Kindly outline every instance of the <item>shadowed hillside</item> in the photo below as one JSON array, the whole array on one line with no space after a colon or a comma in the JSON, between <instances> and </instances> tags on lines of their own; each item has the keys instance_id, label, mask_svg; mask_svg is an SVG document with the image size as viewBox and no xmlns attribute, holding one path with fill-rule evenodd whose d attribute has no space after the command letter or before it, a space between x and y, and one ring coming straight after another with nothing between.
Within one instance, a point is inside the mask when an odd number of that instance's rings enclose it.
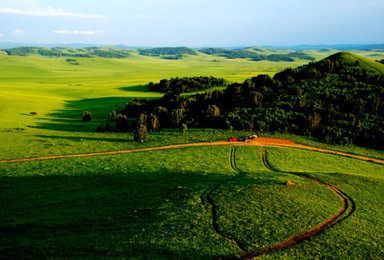
<instances>
[{"instance_id":1,"label":"shadowed hillside","mask_svg":"<svg viewBox=\"0 0 384 260\"><path fill-rule=\"evenodd\" d=\"M328 143L348 144L352 143L364 146L384 149L384 65L354 54L343 52L329 57L318 62L312 62L305 66L295 69L287 69L277 74L272 78L267 75L260 75L240 83L229 85L226 90L209 92L188 97L171 94L167 94L160 100L149 101L137 99L126 105L125 116L130 117L148 118L145 115L157 116L160 120L160 125L167 127L178 127L183 124L193 127L215 127L286 133L290 133L316 137Z\"/></svg>"}]
</instances>

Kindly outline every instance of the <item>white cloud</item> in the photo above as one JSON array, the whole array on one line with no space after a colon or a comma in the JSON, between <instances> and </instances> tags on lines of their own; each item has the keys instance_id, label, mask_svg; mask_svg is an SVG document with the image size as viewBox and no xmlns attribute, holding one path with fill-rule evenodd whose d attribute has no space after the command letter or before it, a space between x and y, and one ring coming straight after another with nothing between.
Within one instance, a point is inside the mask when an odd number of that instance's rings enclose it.
<instances>
[{"instance_id":1,"label":"white cloud","mask_svg":"<svg viewBox=\"0 0 384 260\"><path fill-rule=\"evenodd\" d=\"M0 37L2 37L2 35L4 34L0 33Z\"/></svg>"},{"instance_id":2,"label":"white cloud","mask_svg":"<svg viewBox=\"0 0 384 260\"><path fill-rule=\"evenodd\" d=\"M96 14L74 13L70 12L66 12L62 10L49 7L44 10L40 10L28 11L19 9L5 8L0 8L0 13L4 14L19 15L36 16L57 17L65 17L80 18L84 18L105 19L110 17Z\"/></svg>"},{"instance_id":3,"label":"white cloud","mask_svg":"<svg viewBox=\"0 0 384 260\"><path fill-rule=\"evenodd\" d=\"M25 30L17 29L13 31L12 34L13 35L19 36L27 33L26 32Z\"/></svg>"},{"instance_id":4,"label":"white cloud","mask_svg":"<svg viewBox=\"0 0 384 260\"><path fill-rule=\"evenodd\" d=\"M66 34L83 35L88 35L103 34L106 33L102 30L91 31L87 31L81 30L82 31L76 30L71 31L65 30L56 30L52 32L56 34Z\"/></svg>"}]
</instances>

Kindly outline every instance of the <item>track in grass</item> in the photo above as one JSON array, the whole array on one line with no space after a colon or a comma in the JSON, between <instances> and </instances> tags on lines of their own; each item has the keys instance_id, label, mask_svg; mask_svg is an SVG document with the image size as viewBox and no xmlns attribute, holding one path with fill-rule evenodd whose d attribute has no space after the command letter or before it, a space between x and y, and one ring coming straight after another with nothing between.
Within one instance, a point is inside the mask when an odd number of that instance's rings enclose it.
<instances>
[{"instance_id":1,"label":"track in grass","mask_svg":"<svg viewBox=\"0 0 384 260\"><path fill-rule=\"evenodd\" d=\"M275 168L269 163L266 152L262 152L262 160L265 167L273 172L277 172L296 175L297 176L302 177L316 183L326 187L335 193L341 199L344 205L342 209L336 214L324 222L320 225L312 229L305 231L294 236L284 241L280 242L262 250L258 251L250 251L235 255L231 255L225 258L234 258L239 256L243 259L249 259L265 254L267 254L283 250L287 248L292 247L305 241L331 228L337 224L351 216L355 210L356 206L352 198L351 198L346 194L335 187L301 173L297 172L286 172Z\"/></svg>"},{"instance_id":2,"label":"track in grass","mask_svg":"<svg viewBox=\"0 0 384 260\"><path fill-rule=\"evenodd\" d=\"M205 190L201 196L201 200L203 204L210 207L212 212L212 225L215 232L224 238L229 240L235 242L242 252L246 251L244 245L239 241L227 234L220 230L219 224L218 226L217 221L217 211L216 209L217 207L215 203L212 198L212 193L216 190L222 185L226 184L232 181L239 179L247 174L236 167L236 147L232 146L231 149L230 158L230 162L231 166L238 174L232 177L222 181L214 185L213 185L206 190Z\"/></svg>"}]
</instances>

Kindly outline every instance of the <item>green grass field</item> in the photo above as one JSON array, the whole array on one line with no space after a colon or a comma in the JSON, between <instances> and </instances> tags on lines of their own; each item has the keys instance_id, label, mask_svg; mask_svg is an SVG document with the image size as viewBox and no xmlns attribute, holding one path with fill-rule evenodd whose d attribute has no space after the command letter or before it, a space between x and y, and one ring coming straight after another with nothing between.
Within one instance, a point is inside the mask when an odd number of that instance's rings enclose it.
<instances>
[{"instance_id":1,"label":"green grass field","mask_svg":"<svg viewBox=\"0 0 384 260\"><path fill-rule=\"evenodd\" d=\"M271 172L263 166L261 158L262 148L224 146L220 147L191 148L137 153L122 155L2 164L0 182L2 192L1 201L2 236L1 251L3 257L26 258L88 257L137 258L208 258L242 252L233 240L239 241L246 250L260 250L320 224L333 215L342 207L342 203L333 192L320 185L291 174ZM381 200L384 188L384 166L362 161L315 152L278 148L266 148L271 164L281 170L302 173L338 187L354 199L357 209L351 216L331 229L310 240L291 248L265 256L267 258L351 258L380 258L384 257L383 234L376 231L384 228ZM215 205L218 229L229 239L224 238L212 229L212 207L205 198L207 191L219 184L210 195ZM231 165L231 149L235 149L235 163L244 174L236 179L239 174ZM287 180L293 182L295 186L284 186Z\"/></svg>"},{"instance_id":2,"label":"green grass field","mask_svg":"<svg viewBox=\"0 0 384 260\"><path fill-rule=\"evenodd\" d=\"M384 165L329 154L293 149L265 147L219 146L215 147L194 147L125 154L0 164L0 258L7 259L57 258L206 259L239 253L243 250L258 251L319 225L339 211L343 204L339 197L327 187L308 180L306 176L334 186L349 196L357 206L349 217L322 233L291 248L260 256L267 259L323 258L340 259L384 259L383 230ZM77 58L79 65L69 64L65 58L22 57L0 55L0 160L45 156L75 154L122 150L178 144L215 141L252 134L248 132L211 129L189 129L184 136L180 130L165 129L151 134L149 140L143 144L134 142L131 133L95 133L97 125L108 123L108 112L123 109L125 103L134 97L147 98L160 98L160 94L146 91L148 82L178 76L216 76L235 82L263 73L273 74L282 69L302 65L307 62L253 62L242 59L231 60L201 54L174 61L132 54L128 59ZM298 143L384 159L384 152L353 146L331 146L298 136L262 133L262 135L290 139ZM80 114L86 109L93 114L92 122L82 122ZM311 55L319 59L333 53L330 49L326 52L311 51ZM268 153L269 162L277 171L273 171L264 165L261 154ZM290 187L284 184L289 180L296 185ZM376 54L371 51L366 56Z\"/></svg>"}]
</instances>

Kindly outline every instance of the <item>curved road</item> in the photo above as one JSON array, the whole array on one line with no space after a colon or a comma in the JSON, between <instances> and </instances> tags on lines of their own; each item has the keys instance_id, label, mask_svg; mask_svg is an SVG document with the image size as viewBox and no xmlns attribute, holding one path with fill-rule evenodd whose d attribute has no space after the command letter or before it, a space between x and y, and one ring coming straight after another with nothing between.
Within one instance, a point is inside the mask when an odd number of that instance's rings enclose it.
<instances>
[{"instance_id":1,"label":"curved road","mask_svg":"<svg viewBox=\"0 0 384 260\"><path fill-rule=\"evenodd\" d=\"M122 154L129 153L146 151L150 151L179 148L201 146L206 146L229 145L248 145L261 146L278 147L295 148L308 150L322 152L344 156L363 160L368 161L384 164L384 160L351 154L325 149L308 146L305 145L295 144L292 140L260 137L247 143L243 142L232 142L226 141L212 142L196 143L176 145L163 146L138 149L103 152L82 154L66 155L49 156L28 158L16 159L5 160L1 160L0 163L5 163L18 162L40 160L44 160L66 158L84 157L106 155Z\"/></svg>"}]
</instances>

